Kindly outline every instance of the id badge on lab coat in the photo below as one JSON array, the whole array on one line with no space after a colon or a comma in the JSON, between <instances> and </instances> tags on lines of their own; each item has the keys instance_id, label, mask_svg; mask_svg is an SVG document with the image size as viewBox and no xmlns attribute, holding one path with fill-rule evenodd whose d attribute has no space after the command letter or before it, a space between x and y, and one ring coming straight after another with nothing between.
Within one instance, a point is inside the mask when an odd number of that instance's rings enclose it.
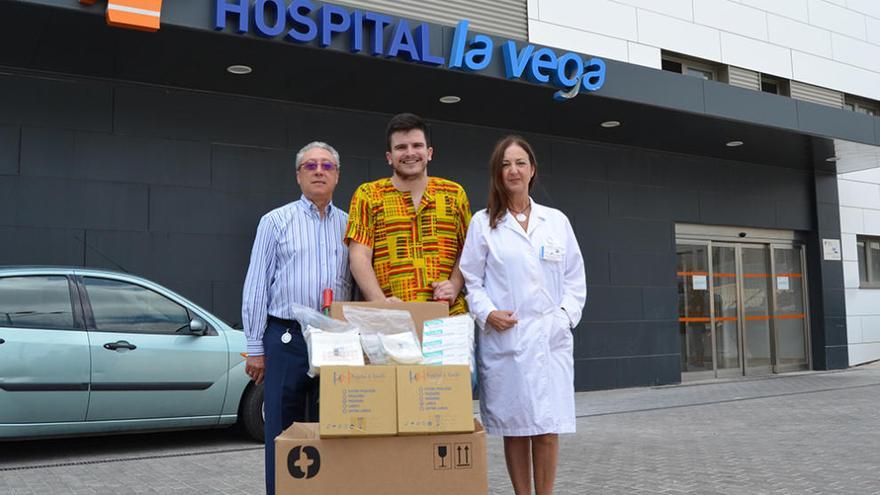
<instances>
[{"instance_id":1,"label":"id badge on lab coat","mask_svg":"<svg viewBox=\"0 0 880 495\"><path fill-rule=\"evenodd\" d=\"M565 247L552 238L548 237L545 241L544 245L541 246L540 256L542 260L556 262L560 262L564 259L565 253Z\"/></svg>"}]
</instances>

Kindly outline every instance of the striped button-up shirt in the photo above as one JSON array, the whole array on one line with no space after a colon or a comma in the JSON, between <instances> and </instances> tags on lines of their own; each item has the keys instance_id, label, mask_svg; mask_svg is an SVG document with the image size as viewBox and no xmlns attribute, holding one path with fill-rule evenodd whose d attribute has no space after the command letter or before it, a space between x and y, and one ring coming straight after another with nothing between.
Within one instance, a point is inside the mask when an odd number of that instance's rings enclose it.
<instances>
[{"instance_id":1,"label":"striped button-up shirt","mask_svg":"<svg viewBox=\"0 0 880 495\"><path fill-rule=\"evenodd\" d=\"M303 196L298 200L271 211L262 217L258 227L243 291L242 320L247 341L248 355L264 355L262 340L269 316L292 320L291 302L320 310L323 288L333 288L334 300L350 300L353 284L349 266L347 246L342 242L349 215L331 204L327 206L325 217L321 217L315 204Z\"/></svg>"}]
</instances>

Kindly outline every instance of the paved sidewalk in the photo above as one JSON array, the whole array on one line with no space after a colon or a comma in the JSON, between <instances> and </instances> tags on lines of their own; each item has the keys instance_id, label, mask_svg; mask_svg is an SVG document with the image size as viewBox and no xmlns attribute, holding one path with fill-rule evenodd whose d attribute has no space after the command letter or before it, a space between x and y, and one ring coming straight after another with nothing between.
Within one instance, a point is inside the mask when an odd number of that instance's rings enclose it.
<instances>
[{"instance_id":1,"label":"paved sidewalk","mask_svg":"<svg viewBox=\"0 0 880 495\"><path fill-rule=\"evenodd\" d=\"M689 494L712 495L811 494L880 495L880 364L838 372L792 374L752 380L583 393L577 394L578 434L562 436L557 494ZM0 444L0 494L111 494L115 493L256 494L262 490L262 450L224 431ZM499 438L489 438L490 493L511 494Z\"/></svg>"}]
</instances>

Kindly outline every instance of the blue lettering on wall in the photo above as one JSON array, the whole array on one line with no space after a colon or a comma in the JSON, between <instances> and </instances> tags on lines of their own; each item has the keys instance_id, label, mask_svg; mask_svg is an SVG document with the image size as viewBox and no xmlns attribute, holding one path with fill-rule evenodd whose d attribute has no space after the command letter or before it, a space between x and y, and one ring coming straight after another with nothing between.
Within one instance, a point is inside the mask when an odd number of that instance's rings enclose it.
<instances>
[{"instance_id":1,"label":"blue lettering on wall","mask_svg":"<svg viewBox=\"0 0 880 495\"><path fill-rule=\"evenodd\" d=\"M294 26L287 32L287 38L297 42L305 43L313 41L317 35L317 24L307 15L314 10L314 4L307 0L295 0L290 5L288 9L288 16Z\"/></svg>"},{"instance_id":2,"label":"blue lettering on wall","mask_svg":"<svg viewBox=\"0 0 880 495\"><path fill-rule=\"evenodd\" d=\"M398 58L433 66L441 66L446 64L447 68L468 71L482 71L491 65L495 51L495 42L492 37L481 34L469 35L469 20L460 21L454 31L449 49L449 61L432 50L431 26L424 22L412 27L408 21L383 14L324 3L318 10L311 0L216 0L214 29L225 30L229 21L236 32L243 34L254 28L256 35L273 38L283 35L286 40L301 43L317 42L321 47L329 47L337 35L349 35L349 50L353 53L367 52L375 56ZM512 39L499 43L505 77L512 79L526 79L534 83L552 85L559 89L553 96L559 101L575 97L581 91L596 91L603 87L606 77L606 64L601 58L585 60L579 54L568 52L558 55L554 49L527 44L520 48ZM370 38L369 46L365 45L365 36ZM436 35L433 42L442 38Z\"/></svg>"}]
</instances>

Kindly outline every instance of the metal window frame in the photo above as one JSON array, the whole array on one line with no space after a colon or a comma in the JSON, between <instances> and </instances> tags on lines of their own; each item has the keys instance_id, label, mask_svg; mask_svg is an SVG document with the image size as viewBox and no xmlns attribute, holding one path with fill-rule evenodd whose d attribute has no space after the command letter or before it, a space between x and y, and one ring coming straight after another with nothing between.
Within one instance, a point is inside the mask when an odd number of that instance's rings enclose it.
<instances>
[{"instance_id":1,"label":"metal window frame","mask_svg":"<svg viewBox=\"0 0 880 495\"><path fill-rule=\"evenodd\" d=\"M865 271L866 279L865 281L859 280L859 289L880 289L880 273L872 274L872 267L871 263L873 259L869 245L870 242L880 242L880 237L876 236L857 235L856 242L865 242ZM859 256L858 248L857 251L857 256ZM859 264L862 260L858 260Z\"/></svg>"}]
</instances>

